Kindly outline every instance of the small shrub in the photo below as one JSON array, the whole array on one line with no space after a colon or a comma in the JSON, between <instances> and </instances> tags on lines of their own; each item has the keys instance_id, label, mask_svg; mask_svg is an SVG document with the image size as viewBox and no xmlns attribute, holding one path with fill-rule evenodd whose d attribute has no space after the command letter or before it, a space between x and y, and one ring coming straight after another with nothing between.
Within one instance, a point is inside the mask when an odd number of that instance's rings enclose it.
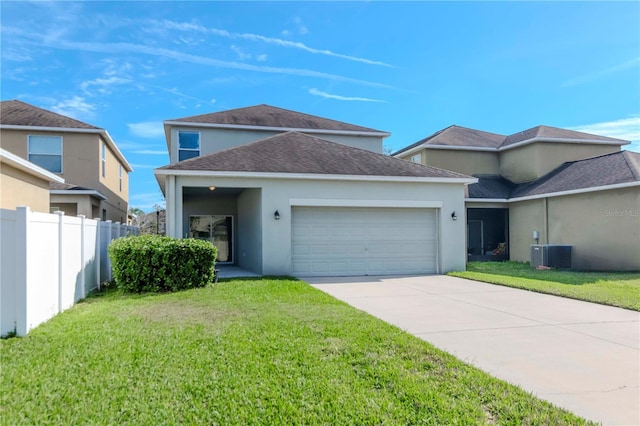
<instances>
[{"instance_id":1,"label":"small shrub","mask_svg":"<svg viewBox=\"0 0 640 426\"><path fill-rule=\"evenodd\" d=\"M123 237L112 241L107 249L112 264L113 280L117 288L129 292L147 292L176 291L190 288L201 287L213 282L215 261L217 254L217 248L207 241L192 239L177 239L152 235Z\"/></svg>"}]
</instances>

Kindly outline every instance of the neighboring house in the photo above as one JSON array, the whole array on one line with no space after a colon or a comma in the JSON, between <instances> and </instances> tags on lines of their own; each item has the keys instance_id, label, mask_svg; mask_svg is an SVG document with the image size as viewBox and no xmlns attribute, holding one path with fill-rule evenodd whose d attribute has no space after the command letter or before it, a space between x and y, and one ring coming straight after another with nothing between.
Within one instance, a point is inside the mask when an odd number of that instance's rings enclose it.
<instances>
[{"instance_id":1,"label":"neighboring house","mask_svg":"<svg viewBox=\"0 0 640 426\"><path fill-rule=\"evenodd\" d=\"M18 156L0 148L0 208L12 210L19 206L29 206L33 211L49 213L49 187L51 183L60 184L64 184L64 179Z\"/></svg>"},{"instance_id":2,"label":"neighboring house","mask_svg":"<svg viewBox=\"0 0 640 426\"><path fill-rule=\"evenodd\" d=\"M171 164L154 171L166 199L168 236L206 238L218 247L218 263L234 264L259 274L308 276L315 275L381 275L443 272L465 268L465 222L456 220L459 214L463 218L465 184L477 181L463 174L410 163L382 155L382 141L389 133L265 105L260 105L164 122Z\"/></svg>"},{"instance_id":3,"label":"neighboring house","mask_svg":"<svg viewBox=\"0 0 640 426\"><path fill-rule=\"evenodd\" d=\"M2 141L2 148L43 168L63 178L65 183L55 182L50 189L50 211L62 210L68 215L77 215L82 214L87 217L126 223L128 207L128 174L133 170L106 130L91 125L17 100L0 102L0 137Z\"/></svg>"},{"instance_id":4,"label":"neighboring house","mask_svg":"<svg viewBox=\"0 0 640 426\"><path fill-rule=\"evenodd\" d=\"M546 126L540 126L507 136L452 125L395 153L395 157L476 176L480 181L468 186L466 199L467 247L469 260L510 259L520 261L530 261L530 244L573 245L573 268L589 270L640 270L640 154L621 150L627 141Z\"/></svg>"}]
</instances>

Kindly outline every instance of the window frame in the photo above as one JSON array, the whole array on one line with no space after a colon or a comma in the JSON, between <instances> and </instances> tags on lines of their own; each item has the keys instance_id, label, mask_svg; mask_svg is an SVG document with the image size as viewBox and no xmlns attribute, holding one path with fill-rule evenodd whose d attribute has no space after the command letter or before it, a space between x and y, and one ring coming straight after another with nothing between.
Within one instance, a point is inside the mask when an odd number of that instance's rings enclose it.
<instances>
[{"instance_id":1,"label":"window frame","mask_svg":"<svg viewBox=\"0 0 640 426\"><path fill-rule=\"evenodd\" d=\"M201 154L201 132L192 130L177 130L177 161L185 161L180 159L180 155L181 151L192 152L197 152L197 155L187 158L187 159L199 157ZM198 149L188 148L180 148L180 133L186 133L197 134L198 138Z\"/></svg>"},{"instance_id":2,"label":"window frame","mask_svg":"<svg viewBox=\"0 0 640 426\"><path fill-rule=\"evenodd\" d=\"M34 163L40 167L51 172L55 174L63 174L64 170L64 163L63 159L64 147L64 141L62 135L38 134L27 135L27 160L33 163L31 160L31 155L45 155L56 156L59 154L40 154L31 152L31 137L42 137L59 138L60 142L60 171L52 171L47 169L47 168Z\"/></svg>"},{"instance_id":3,"label":"window frame","mask_svg":"<svg viewBox=\"0 0 640 426\"><path fill-rule=\"evenodd\" d=\"M422 153L420 152L415 154L414 154L410 157L410 161L417 164L422 164ZM417 160L419 161L416 161Z\"/></svg>"},{"instance_id":4,"label":"window frame","mask_svg":"<svg viewBox=\"0 0 640 426\"><path fill-rule=\"evenodd\" d=\"M101 153L101 174L103 178L106 178L106 151L107 151L106 147L106 143L102 140Z\"/></svg>"},{"instance_id":5,"label":"window frame","mask_svg":"<svg viewBox=\"0 0 640 426\"><path fill-rule=\"evenodd\" d=\"M123 169L122 164L119 164L119 191L122 192L123 184Z\"/></svg>"}]
</instances>

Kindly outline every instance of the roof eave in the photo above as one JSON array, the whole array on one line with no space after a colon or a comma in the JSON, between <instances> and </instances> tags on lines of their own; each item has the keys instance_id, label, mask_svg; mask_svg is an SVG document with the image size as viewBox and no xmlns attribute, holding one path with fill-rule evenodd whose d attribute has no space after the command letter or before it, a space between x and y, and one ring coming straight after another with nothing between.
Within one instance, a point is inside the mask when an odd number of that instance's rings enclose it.
<instances>
[{"instance_id":1,"label":"roof eave","mask_svg":"<svg viewBox=\"0 0 640 426\"><path fill-rule=\"evenodd\" d=\"M219 171L185 170L161 169L155 169L154 174L160 183L160 176L190 176L213 177L236 178L288 179L321 180L373 181L400 182L413 182L459 184L468 184L477 183L479 179L470 177L431 177L409 176L349 175L329 174L291 173L255 172Z\"/></svg>"},{"instance_id":2,"label":"roof eave","mask_svg":"<svg viewBox=\"0 0 640 426\"><path fill-rule=\"evenodd\" d=\"M295 128L285 127L263 126L242 125L228 124L206 123L179 121L172 120L162 122L167 126L199 127L200 128L225 128L237 130L259 130L268 131L287 132L291 131L305 133L328 134L360 136L371 136L384 138L390 136L390 132L372 131L338 130L311 129L307 128Z\"/></svg>"},{"instance_id":3,"label":"roof eave","mask_svg":"<svg viewBox=\"0 0 640 426\"><path fill-rule=\"evenodd\" d=\"M10 152L0 148L0 156L1 162L5 163L15 168L25 172L31 175L36 176L49 182L65 183L65 181L62 177L58 176L39 166Z\"/></svg>"},{"instance_id":4,"label":"roof eave","mask_svg":"<svg viewBox=\"0 0 640 426\"><path fill-rule=\"evenodd\" d=\"M107 200L106 196L100 192L96 190L76 190L70 189L68 190L49 190L50 194L55 195L87 195L92 196L98 198L102 200Z\"/></svg>"},{"instance_id":5,"label":"roof eave","mask_svg":"<svg viewBox=\"0 0 640 426\"><path fill-rule=\"evenodd\" d=\"M503 146L496 149L499 151L504 151L513 148L537 142L571 143L580 144L591 144L614 145L622 146L625 145L630 144L630 142L624 140L614 141L594 139L585 139L563 138L534 137L534 138L527 139L519 142Z\"/></svg>"}]
</instances>

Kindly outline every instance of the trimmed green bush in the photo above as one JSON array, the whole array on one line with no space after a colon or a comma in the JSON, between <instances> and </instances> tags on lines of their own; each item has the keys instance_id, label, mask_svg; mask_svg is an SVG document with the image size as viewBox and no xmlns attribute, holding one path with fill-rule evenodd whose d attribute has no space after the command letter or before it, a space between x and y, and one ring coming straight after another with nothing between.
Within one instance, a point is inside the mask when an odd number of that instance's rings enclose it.
<instances>
[{"instance_id":1,"label":"trimmed green bush","mask_svg":"<svg viewBox=\"0 0 640 426\"><path fill-rule=\"evenodd\" d=\"M217 248L208 241L192 239L177 239L152 235L123 237L112 241L108 248L108 253L111 260L114 282L117 288L129 292L153 292L174 291L205 286L213 281Z\"/></svg>"}]
</instances>

